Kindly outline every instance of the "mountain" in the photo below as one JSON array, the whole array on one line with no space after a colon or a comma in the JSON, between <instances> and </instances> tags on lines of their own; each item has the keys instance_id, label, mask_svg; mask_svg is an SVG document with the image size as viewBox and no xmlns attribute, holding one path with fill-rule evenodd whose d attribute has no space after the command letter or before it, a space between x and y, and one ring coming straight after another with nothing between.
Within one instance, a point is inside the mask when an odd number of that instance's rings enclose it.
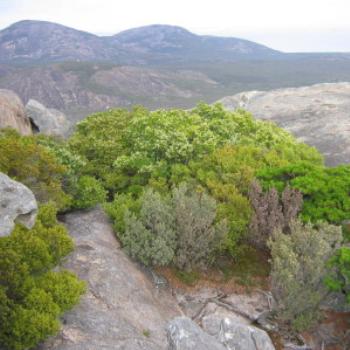
<instances>
[{"instance_id":1,"label":"mountain","mask_svg":"<svg viewBox=\"0 0 350 350\"><path fill-rule=\"evenodd\" d=\"M316 147L325 156L327 164L332 166L343 163L350 163L350 83L338 83L336 84L319 84L307 87L280 89L268 91L249 91L226 97L218 101L229 109L243 108L253 113L255 117L266 120L270 120L276 123L280 126L291 132L304 142Z\"/></svg>"},{"instance_id":2,"label":"mountain","mask_svg":"<svg viewBox=\"0 0 350 350\"><path fill-rule=\"evenodd\" d=\"M14 24L0 32L0 62L4 63L23 62L51 62L77 60L82 61L108 61L120 63L127 63L148 64L168 59L172 61L197 60L205 61L222 60L235 60L239 58L258 58L273 57L282 53L249 41L235 38L226 38L196 35L180 27L164 25L153 25L129 30L110 37L102 37L54 23L42 21L25 20Z\"/></svg>"},{"instance_id":3,"label":"mountain","mask_svg":"<svg viewBox=\"0 0 350 350\"><path fill-rule=\"evenodd\" d=\"M171 62L204 61L230 61L242 58L248 58L253 59L277 57L283 55L282 53L271 49L267 47L247 40L232 38L196 35L183 28L177 26L161 25L151 25L121 32L109 39L118 47L122 48L143 59L147 62L162 63L166 60Z\"/></svg>"}]
</instances>

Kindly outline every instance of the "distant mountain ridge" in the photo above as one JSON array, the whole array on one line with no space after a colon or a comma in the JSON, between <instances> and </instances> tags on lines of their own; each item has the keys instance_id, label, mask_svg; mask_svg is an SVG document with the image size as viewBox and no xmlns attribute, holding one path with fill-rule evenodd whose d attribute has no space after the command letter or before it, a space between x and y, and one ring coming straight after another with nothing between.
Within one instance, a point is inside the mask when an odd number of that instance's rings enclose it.
<instances>
[{"instance_id":1,"label":"distant mountain ridge","mask_svg":"<svg viewBox=\"0 0 350 350\"><path fill-rule=\"evenodd\" d=\"M243 58L255 59L272 57L283 55L282 53L251 41L235 38L196 35L181 27L165 25L153 25L127 30L112 36L99 36L54 23L42 21L25 20L15 23L0 31L0 63L24 62L28 63L39 62L77 61L108 61L116 63L139 64L149 64L168 59L172 62L178 62L191 60L208 61L218 60L230 61Z\"/></svg>"}]
</instances>

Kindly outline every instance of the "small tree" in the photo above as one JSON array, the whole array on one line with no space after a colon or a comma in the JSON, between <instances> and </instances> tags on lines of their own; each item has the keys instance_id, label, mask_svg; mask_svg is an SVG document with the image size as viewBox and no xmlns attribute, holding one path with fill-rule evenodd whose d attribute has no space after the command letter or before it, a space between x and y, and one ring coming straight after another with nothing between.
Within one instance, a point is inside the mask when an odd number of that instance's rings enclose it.
<instances>
[{"instance_id":1,"label":"small tree","mask_svg":"<svg viewBox=\"0 0 350 350\"><path fill-rule=\"evenodd\" d=\"M290 234L284 234L280 227L274 234L272 239L270 239L268 244L271 249L272 262L271 277L272 292L277 302L276 313L280 320L292 326L295 330L300 331L307 328L318 319L319 313L319 305L327 293L327 289L324 284L324 279L327 273L327 261L334 253L339 246L342 240L342 235L341 228L329 224L323 223L314 228L311 224L303 225L300 221L295 221L290 224Z\"/></svg>"},{"instance_id":2,"label":"small tree","mask_svg":"<svg viewBox=\"0 0 350 350\"><path fill-rule=\"evenodd\" d=\"M215 224L216 212L216 201L208 195L204 193L199 193L189 190L186 184L182 183L179 187L173 190L173 204L175 217L177 236L177 248L174 262L177 267L189 271L195 268L205 267L209 262L215 250L222 242L228 231L227 224L223 221Z\"/></svg>"},{"instance_id":3,"label":"small tree","mask_svg":"<svg viewBox=\"0 0 350 350\"><path fill-rule=\"evenodd\" d=\"M254 181L251 186L249 193L250 201L253 208L253 213L249 227L250 237L254 245L258 246L260 248L267 249L266 245L269 238L275 230L281 230L286 233L290 232L290 222L296 218L302 207L302 196L300 192L287 186L282 193L281 198L275 188L271 188L268 192L264 193L258 181Z\"/></svg>"}]
</instances>

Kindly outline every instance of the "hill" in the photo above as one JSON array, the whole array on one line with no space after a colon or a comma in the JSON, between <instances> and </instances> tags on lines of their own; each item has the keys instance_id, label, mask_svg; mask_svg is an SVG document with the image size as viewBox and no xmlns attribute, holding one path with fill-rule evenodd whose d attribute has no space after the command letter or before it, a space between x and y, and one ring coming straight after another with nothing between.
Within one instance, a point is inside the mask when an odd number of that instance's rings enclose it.
<instances>
[{"instance_id":1,"label":"hill","mask_svg":"<svg viewBox=\"0 0 350 350\"><path fill-rule=\"evenodd\" d=\"M26 20L14 24L0 32L0 62L5 63L22 62L51 62L75 60L84 61L111 61L119 63L127 63L148 64L167 59L179 62L189 60L202 60L207 61L218 60L234 60L240 58L264 58L279 55L279 52L249 41L235 38L226 38L196 35L180 27L164 25L155 25L133 29L108 37L101 37L51 22Z\"/></svg>"}]
</instances>

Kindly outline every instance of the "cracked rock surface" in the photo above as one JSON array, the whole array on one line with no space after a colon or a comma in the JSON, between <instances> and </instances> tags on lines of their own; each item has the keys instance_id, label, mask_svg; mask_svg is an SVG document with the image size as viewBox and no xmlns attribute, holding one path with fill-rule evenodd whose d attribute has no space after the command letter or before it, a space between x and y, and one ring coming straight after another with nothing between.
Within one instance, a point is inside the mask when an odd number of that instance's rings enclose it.
<instances>
[{"instance_id":1,"label":"cracked rock surface","mask_svg":"<svg viewBox=\"0 0 350 350\"><path fill-rule=\"evenodd\" d=\"M39 349L66 350L95 350L99 349L148 350L167 349L166 325L169 320L181 314L176 302L167 291L157 291L153 284L139 268L136 264L131 261L121 249L114 235L110 222L101 209L94 209L89 211L72 213L65 216L64 221L77 247L64 265L78 274L80 278L87 282L88 288L79 305L65 315L61 331L58 336L51 338L42 345Z\"/></svg>"}]
</instances>

